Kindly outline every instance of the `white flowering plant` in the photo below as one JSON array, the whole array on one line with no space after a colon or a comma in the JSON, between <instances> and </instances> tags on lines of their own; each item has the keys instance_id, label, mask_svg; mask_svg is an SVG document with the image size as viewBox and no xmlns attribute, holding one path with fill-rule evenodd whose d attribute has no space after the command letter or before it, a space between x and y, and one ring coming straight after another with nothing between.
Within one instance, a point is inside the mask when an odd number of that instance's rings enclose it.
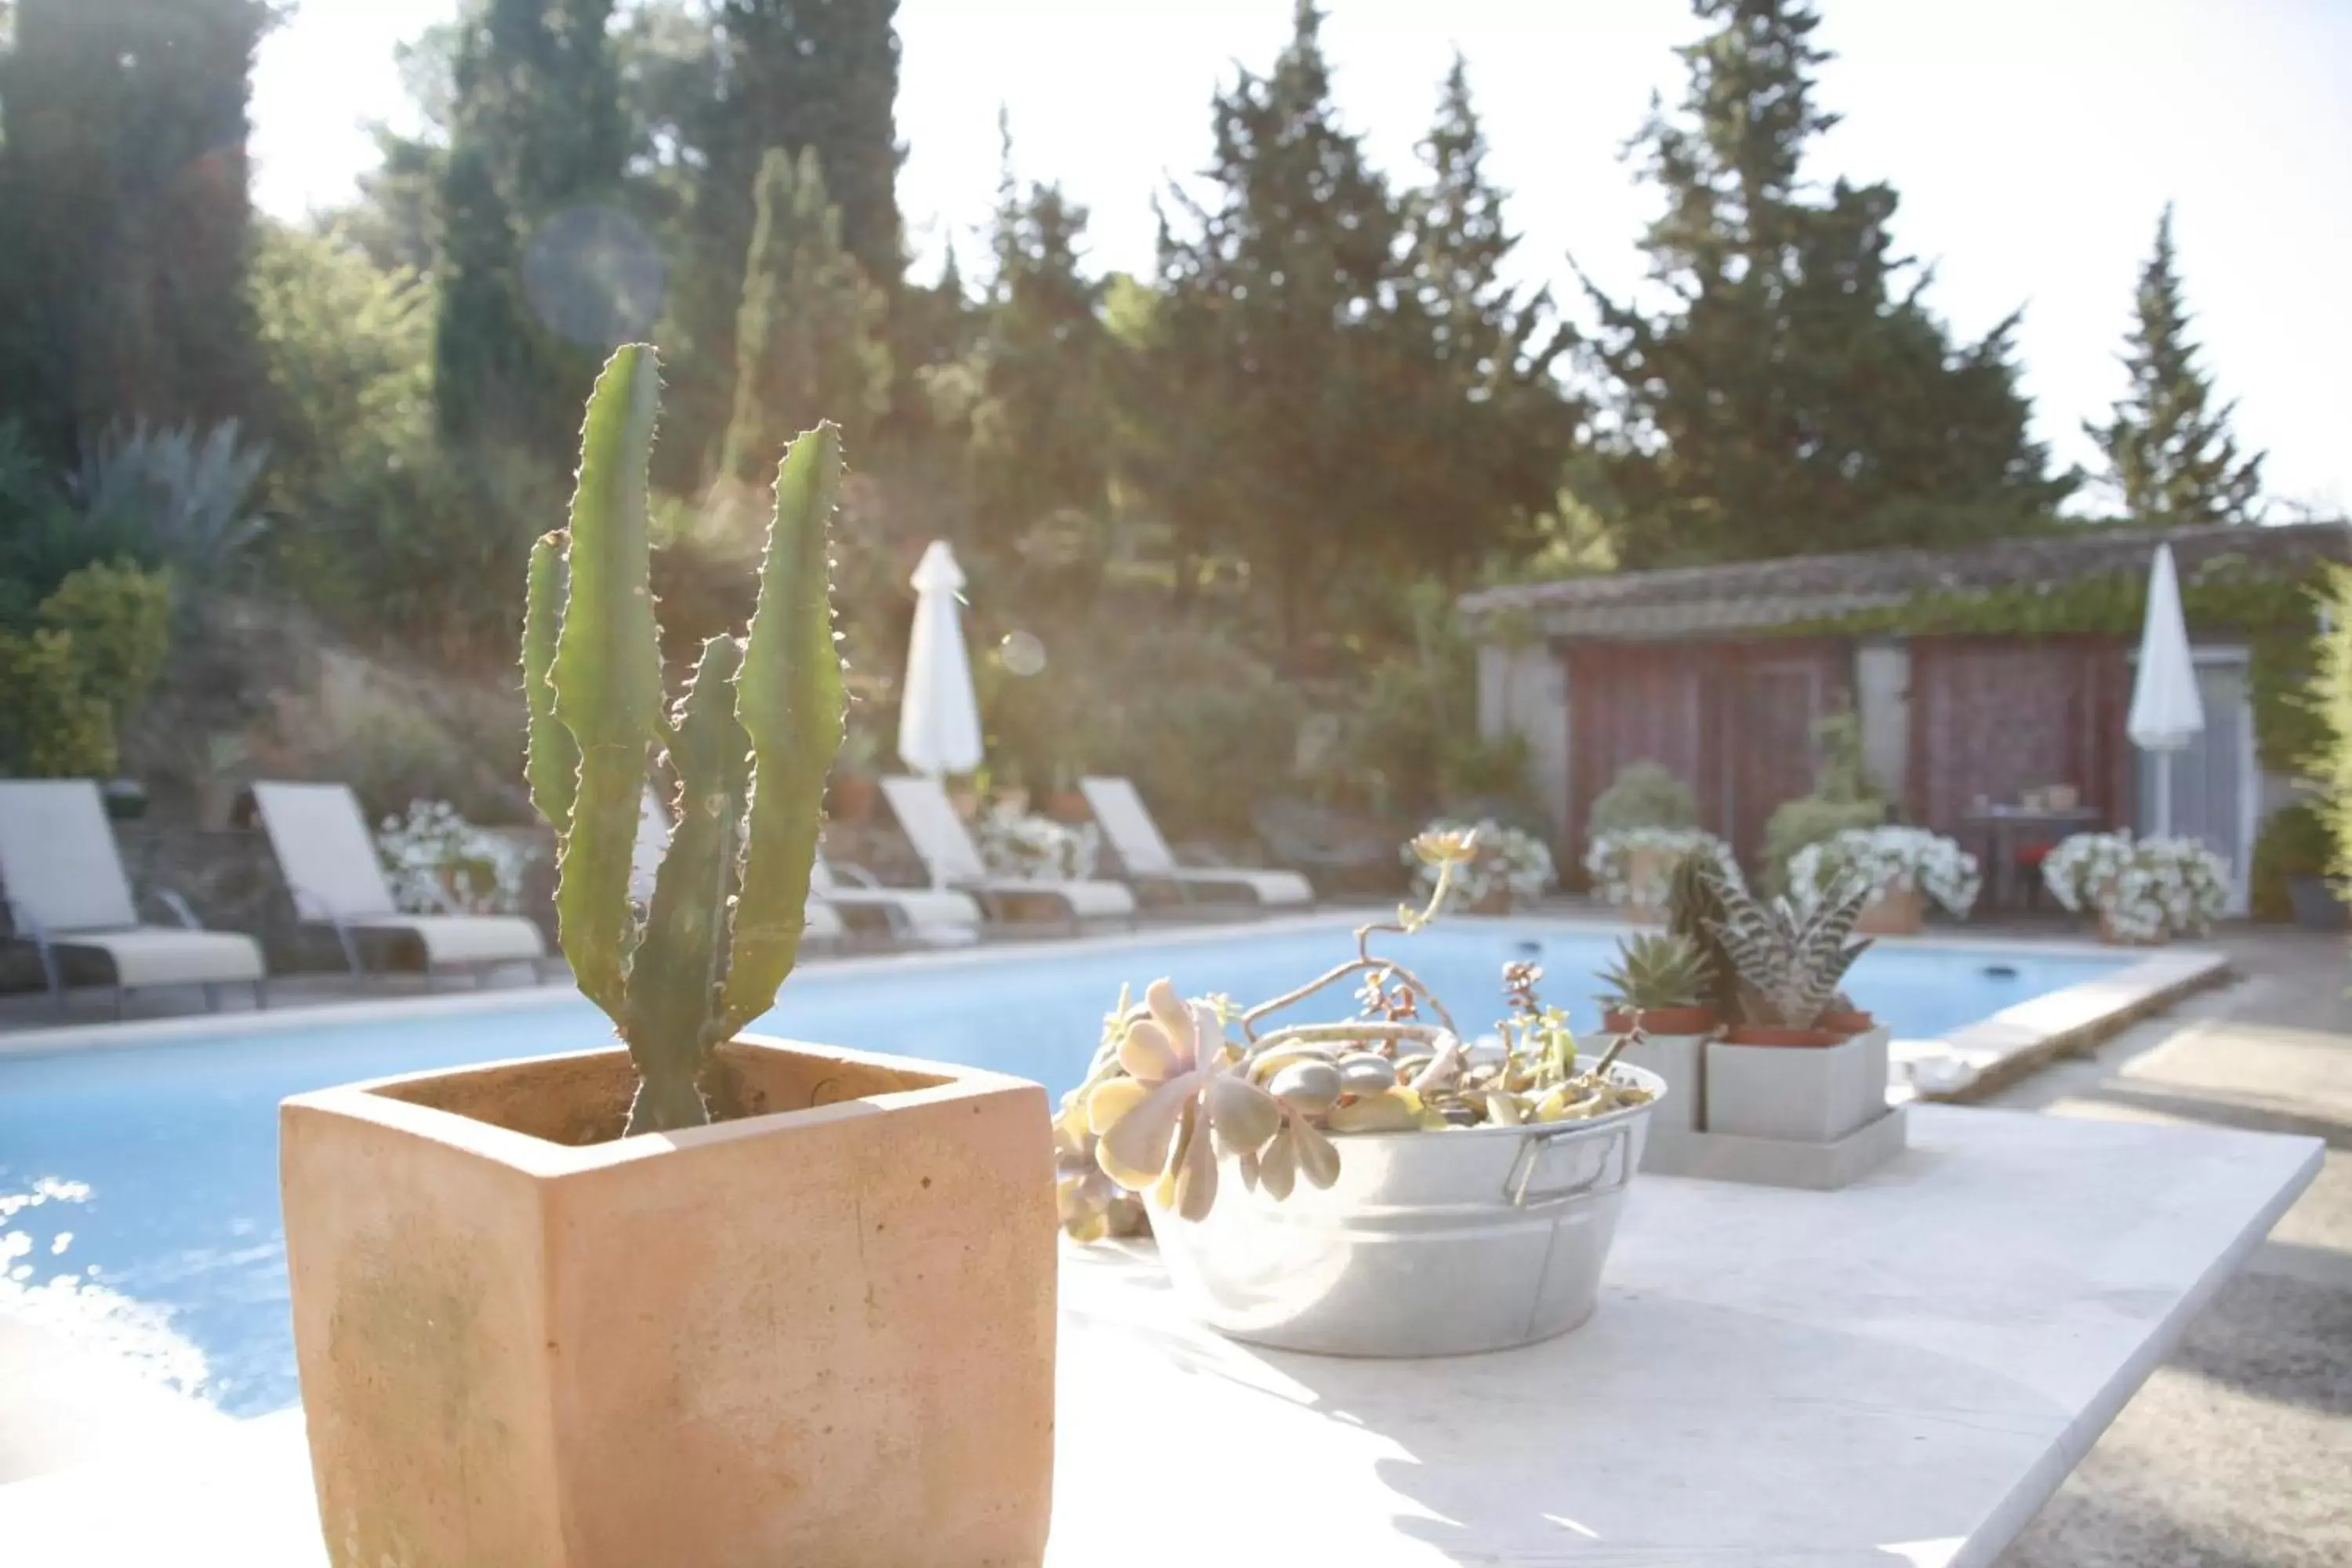
<instances>
[{"instance_id":1,"label":"white flowering plant","mask_svg":"<svg viewBox=\"0 0 2352 1568\"><path fill-rule=\"evenodd\" d=\"M1663 909L1674 871L1690 854L1707 854L1727 882L1736 887L1745 885L1728 844L1717 836L1696 828L1636 827L1604 833L1591 840L1584 863L1595 890L1610 904Z\"/></svg>"},{"instance_id":2,"label":"white flowering plant","mask_svg":"<svg viewBox=\"0 0 2352 1568\"><path fill-rule=\"evenodd\" d=\"M1050 881L1085 880L1093 878L1100 855L1100 829L1093 823L1073 826L1045 816L992 807L979 820L975 835L983 860L995 874Z\"/></svg>"},{"instance_id":3,"label":"white flowering plant","mask_svg":"<svg viewBox=\"0 0 2352 1568\"><path fill-rule=\"evenodd\" d=\"M2128 831L2072 835L2058 844L2042 861L2042 877L2053 896L2070 911L2095 913L2112 937L2126 942L2159 942L2170 936L2202 932L2225 911L2229 897L2227 863L2196 839L2154 837L2136 840Z\"/></svg>"},{"instance_id":4,"label":"white flowering plant","mask_svg":"<svg viewBox=\"0 0 2352 1568\"><path fill-rule=\"evenodd\" d=\"M409 912L512 913L520 909L523 879L531 856L512 838L470 823L446 800L414 799L404 816L386 816L375 837L379 858L399 909Z\"/></svg>"},{"instance_id":5,"label":"white flowering plant","mask_svg":"<svg viewBox=\"0 0 2352 1568\"><path fill-rule=\"evenodd\" d=\"M1842 830L1825 841L1806 846L1790 859L1788 870L1789 891L1801 905L1811 906L1855 879L1870 889L1865 909L1893 893L1916 889L1957 917L1965 917L1974 906L1982 889L1979 860L1949 837L1919 826L1884 826Z\"/></svg>"},{"instance_id":6,"label":"white flowering plant","mask_svg":"<svg viewBox=\"0 0 2352 1568\"><path fill-rule=\"evenodd\" d=\"M1475 906L1506 893L1515 900L1535 899L1557 883L1557 868L1549 847L1535 836L1486 818L1473 826L1442 818L1431 822L1415 839L1402 847L1400 860L1415 869L1415 887L1427 894L1437 887L1441 868L1426 859L1416 847L1433 835L1447 836L1475 833L1475 855L1466 861L1452 866L1446 908Z\"/></svg>"}]
</instances>

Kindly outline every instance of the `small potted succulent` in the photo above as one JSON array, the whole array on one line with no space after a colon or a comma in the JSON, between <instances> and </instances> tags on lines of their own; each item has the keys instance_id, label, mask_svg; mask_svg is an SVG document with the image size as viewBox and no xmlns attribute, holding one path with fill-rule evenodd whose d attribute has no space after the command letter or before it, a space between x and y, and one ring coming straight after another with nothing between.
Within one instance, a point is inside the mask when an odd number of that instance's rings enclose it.
<instances>
[{"instance_id":1,"label":"small potted succulent","mask_svg":"<svg viewBox=\"0 0 2352 1568\"><path fill-rule=\"evenodd\" d=\"M1737 1016L1727 1031L1706 1047L1705 1126L1710 1133L1820 1142L1835 1142L1884 1113L1887 1070L1888 1029L1853 1008L1838 987L1871 940L1851 934L1871 889L1855 879L1801 910L1785 898L1761 902L1744 890L1711 879L1708 892L1721 913L1703 917L1736 984Z\"/></svg>"},{"instance_id":2,"label":"small potted succulent","mask_svg":"<svg viewBox=\"0 0 2352 1568\"><path fill-rule=\"evenodd\" d=\"M646 478L660 392L653 350L625 346L605 366L589 403L570 525L533 546L522 628L530 795L558 834L560 942L583 994L612 1019L619 1047L394 1079L297 1097L282 1108L281 1167L294 1334L327 1557L338 1568L383 1565L935 1563L943 1541L964 1561L1034 1564L1045 1551L1052 1467L1055 1268L1047 1102L1038 1086L971 1068L745 1035L794 966L844 698L827 567L841 446L831 424L799 437L783 457L749 634L709 637L687 690L667 700L650 582ZM678 780L669 844L646 905L629 893L639 814L654 759Z\"/></svg>"},{"instance_id":3,"label":"small potted succulent","mask_svg":"<svg viewBox=\"0 0 2352 1568\"><path fill-rule=\"evenodd\" d=\"M2075 834L2061 841L2042 861L2042 876L2053 895L2070 911L2095 914L2103 941L2121 945L2156 945L2177 935L2200 934L2226 910L2229 896L2227 864L2196 839L2156 837L2136 840L2130 832Z\"/></svg>"},{"instance_id":4,"label":"small potted succulent","mask_svg":"<svg viewBox=\"0 0 2352 1568\"><path fill-rule=\"evenodd\" d=\"M529 859L521 846L509 837L476 826L446 800L414 799L403 816L384 817L375 837L379 858L399 908L412 913L511 913L519 910Z\"/></svg>"},{"instance_id":5,"label":"small potted succulent","mask_svg":"<svg viewBox=\"0 0 2352 1568\"><path fill-rule=\"evenodd\" d=\"M1801 904L1817 903L1833 890L1858 880L1869 890L1854 930L1870 935L1913 934L1923 929L1926 901L1931 900L1956 918L1966 918L1982 889L1978 860L1950 837L1915 826L1881 826L1841 830L1827 840L1806 846L1790 859L1787 875L1790 895Z\"/></svg>"},{"instance_id":6,"label":"small potted succulent","mask_svg":"<svg viewBox=\"0 0 2352 1568\"><path fill-rule=\"evenodd\" d=\"M1440 818L1400 848L1400 858L1415 871L1415 888L1433 892L1441 879L1441 869L1425 859L1421 847L1435 838L1467 837L1476 847L1473 859L1452 868L1446 881L1446 909L1457 912L1502 915L1534 901L1557 883L1556 867L1549 847L1534 835L1486 819L1472 826Z\"/></svg>"},{"instance_id":7,"label":"small potted succulent","mask_svg":"<svg viewBox=\"0 0 2352 1568\"><path fill-rule=\"evenodd\" d=\"M1085 1081L1065 1100L1059 1121L1065 1227L1081 1237L1116 1231L1107 1205L1120 1191L1139 1194L1180 1296L1210 1326L1238 1338L1290 1349L1359 1355L1412 1356L1498 1349L1568 1331L1591 1311L1603 1260L1662 1080L1615 1060L1625 1041L1587 1067L1561 1012L1540 1002L1534 965L1506 969L1507 1012L1490 1039L1467 1041L1444 1005L1404 963L1370 950L1375 934L1412 936L1435 920L1478 849L1473 831L1431 831L1414 842L1433 875L1427 903L1358 930L1356 955L1289 991L1247 1006L1216 996L1184 998L1166 978L1150 984L1139 1005L1121 995ZM1359 1016L1291 1021L1294 1010L1348 981L1359 981Z\"/></svg>"},{"instance_id":8,"label":"small potted succulent","mask_svg":"<svg viewBox=\"0 0 2352 1568\"><path fill-rule=\"evenodd\" d=\"M984 811L975 827L976 843L989 868L999 875L1050 881L1085 880L1093 878L1100 855L1100 829L1092 821L1072 826L1048 816L1027 813L1000 803Z\"/></svg>"},{"instance_id":9,"label":"small potted succulent","mask_svg":"<svg viewBox=\"0 0 2352 1568\"><path fill-rule=\"evenodd\" d=\"M1717 837L1695 827L1632 827L1601 834L1590 841L1584 864L1596 892L1608 903L1624 910L1628 919L1645 924L1664 920L1668 905L1668 894L1676 868L1694 857L1717 868L1727 879L1736 882L1740 879L1729 846Z\"/></svg>"},{"instance_id":10,"label":"small potted succulent","mask_svg":"<svg viewBox=\"0 0 2352 1568\"><path fill-rule=\"evenodd\" d=\"M1633 1058L1659 1075L1665 1086L1659 1124L1688 1130L1700 1126L1706 1047L1722 1020L1705 999L1709 987L1706 954L1692 938L1678 932L1644 932L1621 938L1616 963L1600 976L1611 989L1600 998L1604 1009L1604 1029L1620 1037L1639 1030Z\"/></svg>"}]
</instances>

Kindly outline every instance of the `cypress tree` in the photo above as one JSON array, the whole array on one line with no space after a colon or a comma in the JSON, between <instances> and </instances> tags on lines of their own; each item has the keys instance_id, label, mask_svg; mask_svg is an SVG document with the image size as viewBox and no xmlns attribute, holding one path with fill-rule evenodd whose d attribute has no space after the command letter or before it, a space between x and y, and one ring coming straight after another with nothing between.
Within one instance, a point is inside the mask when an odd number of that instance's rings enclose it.
<instances>
[{"instance_id":1,"label":"cypress tree","mask_svg":"<svg viewBox=\"0 0 2352 1568\"><path fill-rule=\"evenodd\" d=\"M1620 553L1629 565L1965 541L2042 527L2075 479L2049 477L2047 452L2028 437L2029 405L2017 389L2012 316L1975 343L1956 344L1921 300L1926 279L1892 246L1897 195L1885 183L1809 190L1801 177L1805 148L1837 120L1814 104L1815 71L1830 57L1812 41L1819 16L1801 0L1693 0L1711 31L1680 51L1691 75L1678 115L1655 105L1635 144L1666 205L1643 238L1653 274L1677 303L1654 318L1591 289L1602 322L1601 357L1612 384L1618 442L1606 479L1622 503Z\"/></svg>"},{"instance_id":2,"label":"cypress tree","mask_svg":"<svg viewBox=\"0 0 2352 1568\"><path fill-rule=\"evenodd\" d=\"M881 338L886 301L843 245L840 211L832 205L814 149L803 149L797 159L781 148L771 150L761 165L737 336L738 380L721 462L723 477L754 488L772 484L776 461L789 439L825 417L838 421L852 442L864 435L887 401L890 361Z\"/></svg>"},{"instance_id":3,"label":"cypress tree","mask_svg":"<svg viewBox=\"0 0 2352 1568\"><path fill-rule=\"evenodd\" d=\"M139 416L162 423L268 422L246 277L252 244L247 113L253 58L271 12L260 0L25 0L16 12L14 42L0 65L0 414L20 416L54 461L68 458L77 434Z\"/></svg>"},{"instance_id":4,"label":"cypress tree","mask_svg":"<svg viewBox=\"0 0 2352 1568\"><path fill-rule=\"evenodd\" d=\"M842 239L867 279L895 297L905 268L895 179L904 154L895 132L899 48L895 25L897 0L716 0L718 82L696 136L703 160L685 223L684 269L667 331L674 369L665 447L671 480L686 486L700 477L683 470L708 461L730 419L735 384L735 305L742 296L756 215L753 197L766 153L779 147L793 157L813 149L840 213Z\"/></svg>"},{"instance_id":5,"label":"cypress tree","mask_svg":"<svg viewBox=\"0 0 2352 1568\"><path fill-rule=\"evenodd\" d=\"M1502 269L1519 241L1506 221L1506 195L1485 173L1487 145L1458 54L1442 85L1436 121L1420 147L1426 178L1402 197L1406 267L1391 340L1399 420L1389 449L1405 459L1391 466L1393 503L1386 511L1399 555L1414 569L1444 571L1461 567L1525 531L1556 500L1561 471L1576 440L1580 411L1563 396L1551 368L1570 342L1543 289L1524 297L1502 279Z\"/></svg>"},{"instance_id":6,"label":"cypress tree","mask_svg":"<svg viewBox=\"0 0 2352 1568\"><path fill-rule=\"evenodd\" d=\"M450 146L441 184L442 294L436 334L436 403L442 428L452 437L511 443L549 461L562 463L576 442L579 410L607 343L580 324L596 314L562 296L593 269L594 259L552 223L618 187L627 141L608 29L613 0L487 0L461 26L454 64ZM546 235L555 284L527 288L526 248Z\"/></svg>"},{"instance_id":7,"label":"cypress tree","mask_svg":"<svg viewBox=\"0 0 2352 1568\"><path fill-rule=\"evenodd\" d=\"M1390 303L1398 284L1399 214L1382 178L1367 164L1359 138L1340 125L1319 37L1322 13L1300 0L1292 40L1265 76L1245 70L1213 100L1213 154L1201 199L1176 190L1177 222L1161 221L1156 299L1138 330L1145 354L1129 384L1139 397L1129 422L1150 433L1139 469L1187 553L1232 549L1271 582L1286 642L1302 641L1318 583L1359 534L1381 537L1380 520L1393 501L1385 439L1392 429L1391 389L1382 384Z\"/></svg>"},{"instance_id":8,"label":"cypress tree","mask_svg":"<svg viewBox=\"0 0 2352 1568\"><path fill-rule=\"evenodd\" d=\"M2260 509L2262 453L2242 457L2230 426L2235 402L2214 408L2212 384L2198 364L2199 348L2189 339L2189 316L2183 300L2172 231L2172 209L2168 203L2159 218L2153 254L2142 272L2136 300L2136 318L2123 358L2131 385L2105 425L2086 421L2084 428L2106 457L2105 482L2118 493L2129 516L2163 525L2256 521Z\"/></svg>"},{"instance_id":9,"label":"cypress tree","mask_svg":"<svg viewBox=\"0 0 2352 1568\"><path fill-rule=\"evenodd\" d=\"M1088 213L1052 184L1031 184L1024 192L1013 173L1009 131L1000 120L1004 162L991 238L996 269L982 313L978 355L979 399L971 418L977 519L985 538L1009 545L1056 512L1098 518L1107 500L1112 438L1110 410L1105 399L1105 357L1111 346L1099 312L1101 287L1081 273L1079 253Z\"/></svg>"}]
</instances>

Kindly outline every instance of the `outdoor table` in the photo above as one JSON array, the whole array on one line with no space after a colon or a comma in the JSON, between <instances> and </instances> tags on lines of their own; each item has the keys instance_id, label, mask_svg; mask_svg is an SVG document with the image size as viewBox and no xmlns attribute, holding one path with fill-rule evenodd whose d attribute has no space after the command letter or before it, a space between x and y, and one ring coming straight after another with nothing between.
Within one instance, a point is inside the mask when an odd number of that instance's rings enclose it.
<instances>
[{"instance_id":1,"label":"outdoor table","mask_svg":"<svg viewBox=\"0 0 2352 1568\"><path fill-rule=\"evenodd\" d=\"M1357 1361L1269 1352L1218 1338L1187 1321L1147 1246L1066 1251L1052 1568L1191 1563L1709 1563L1729 1568L1955 1568L1994 1562L2320 1167L2317 1139L1919 1104L1906 1154L1852 1188L1825 1194L1643 1175L1633 1185L1594 1317L1574 1333L1521 1350L1433 1362ZM0 1535L12 1568L234 1561L243 1568L317 1568L321 1563L298 1417L279 1415L197 1446L148 1452L0 1488Z\"/></svg>"},{"instance_id":2,"label":"outdoor table","mask_svg":"<svg viewBox=\"0 0 2352 1568\"><path fill-rule=\"evenodd\" d=\"M1983 843L1982 865L1989 895L1986 907L1996 911L2013 910L2020 906L2019 870L2016 862L2016 850L2029 838L2044 838L2053 843L2072 834L2097 830L2105 821L2102 812L2086 805L2061 811L2010 805L1996 805L1961 816L1962 828Z\"/></svg>"}]
</instances>

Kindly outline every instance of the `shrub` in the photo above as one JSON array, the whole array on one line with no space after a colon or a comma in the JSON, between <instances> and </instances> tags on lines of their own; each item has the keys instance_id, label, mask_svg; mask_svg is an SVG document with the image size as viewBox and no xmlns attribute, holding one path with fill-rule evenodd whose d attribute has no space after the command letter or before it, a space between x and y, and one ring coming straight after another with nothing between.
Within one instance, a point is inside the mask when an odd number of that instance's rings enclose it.
<instances>
[{"instance_id":1,"label":"shrub","mask_svg":"<svg viewBox=\"0 0 2352 1568\"><path fill-rule=\"evenodd\" d=\"M1951 838L1923 828L1885 826L1867 828L1851 828L1799 850L1788 863L1789 891L1801 908L1807 908L1834 894L1843 897L1847 885L1858 879L1866 890L1865 910L1877 903L1890 885L1919 890L1955 916L1965 918L1979 898L1981 883L1978 860Z\"/></svg>"},{"instance_id":2,"label":"shrub","mask_svg":"<svg viewBox=\"0 0 2352 1568\"><path fill-rule=\"evenodd\" d=\"M44 777L106 776L114 770L117 753L112 708L86 689L69 635L36 629L28 633L0 632L0 775Z\"/></svg>"},{"instance_id":3,"label":"shrub","mask_svg":"<svg viewBox=\"0 0 2352 1568\"><path fill-rule=\"evenodd\" d=\"M268 447L242 446L239 424L231 418L200 436L193 426L157 430L141 420L127 430L112 431L85 457L76 492L83 512L100 531L118 532L142 541L141 559L169 564L192 582L213 582L229 575L241 564L265 528L257 502L258 482L268 461Z\"/></svg>"},{"instance_id":4,"label":"shrub","mask_svg":"<svg viewBox=\"0 0 2352 1568\"><path fill-rule=\"evenodd\" d=\"M2159 941L2169 935L2201 932L2223 913L2228 897L2226 866L2197 840L2179 837L2151 837L2136 840L2129 832L2075 834L2061 841L2042 863L2043 878L2053 895L2070 911L2096 913L2113 938L2126 942Z\"/></svg>"},{"instance_id":5,"label":"shrub","mask_svg":"<svg viewBox=\"0 0 2352 1568\"><path fill-rule=\"evenodd\" d=\"M1828 842L1844 832L1877 827L1885 821L1885 804L1873 800L1834 801L1810 795L1782 804L1767 821L1765 850L1769 886L1777 889L1787 887L1788 868L1800 852L1809 847Z\"/></svg>"},{"instance_id":6,"label":"shrub","mask_svg":"<svg viewBox=\"0 0 2352 1568\"><path fill-rule=\"evenodd\" d=\"M1638 761L1622 769L1612 784L1593 801L1587 823L1588 840L1638 828L1693 829L1697 824L1696 804L1690 789L1663 765L1652 761Z\"/></svg>"},{"instance_id":7,"label":"shrub","mask_svg":"<svg viewBox=\"0 0 2352 1568\"><path fill-rule=\"evenodd\" d=\"M2288 885L2293 879L2327 875L2333 846L2322 811L2311 803L2297 802L2274 811L2263 824L2253 847L2250 873L2250 914L2256 921L2284 922L2294 918Z\"/></svg>"},{"instance_id":8,"label":"shrub","mask_svg":"<svg viewBox=\"0 0 2352 1568\"><path fill-rule=\"evenodd\" d=\"M2326 731L2315 763L2328 790L2319 811L2329 831L2333 849L2329 868L2337 877L2352 876L2352 569L2330 567L2325 591L2328 629L2319 641L2318 669L2311 689L2311 711Z\"/></svg>"},{"instance_id":9,"label":"shrub","mask_svg":"<svg viewBox=\"0 0 2352 1568\"><path fill-rule=\"evenodd\" d=\"M118 761L117 724L153 685L168 650L171 597L166 581L131 566L95 564L72 572L40 605L32 628L0 632L0 773L41 777L103 776L114 771Z\"/></svg>"}]
</instances>

